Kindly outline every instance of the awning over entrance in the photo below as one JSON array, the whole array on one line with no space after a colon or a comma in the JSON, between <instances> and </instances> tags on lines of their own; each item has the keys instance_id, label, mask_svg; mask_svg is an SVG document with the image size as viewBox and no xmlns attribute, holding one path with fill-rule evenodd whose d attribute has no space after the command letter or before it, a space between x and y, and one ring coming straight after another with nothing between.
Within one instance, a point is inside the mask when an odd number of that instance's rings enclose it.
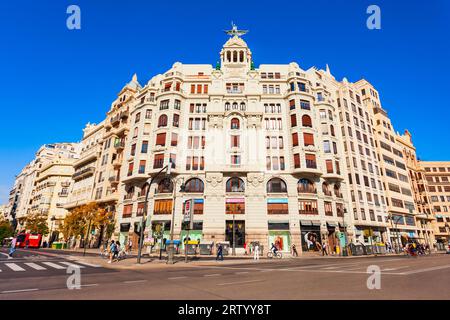
<instances>
[{"instance_id":1,"label":"awning over entrance","mask_svg":"<svg viewBox=\"0 0 450 320\"><path fill-rule=\"evenodd\" d=\"M338 223L336 222L327 222L327 226L330 227L338 227Z\"/></svg>"},{"instance_id":2,"label":"awning over entrance","mask_svg":"<svg viewBox=\"0 0 450 320\"><path fill-rule=\"evenodd\" d=\"M320 226L320 221L306 220L300 220L300 225L303 226Z\"/></svg>"}]
</instances>

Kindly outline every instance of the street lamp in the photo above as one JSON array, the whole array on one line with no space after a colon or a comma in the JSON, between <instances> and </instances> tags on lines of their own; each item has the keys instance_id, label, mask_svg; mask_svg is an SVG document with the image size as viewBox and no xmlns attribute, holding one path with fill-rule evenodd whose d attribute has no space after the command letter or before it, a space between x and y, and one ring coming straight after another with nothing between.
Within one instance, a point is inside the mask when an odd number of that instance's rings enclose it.
<instances>
[{"instance_id":1,"label":"street lamp","mask_svg":"<svg viewBox=\"0 0 450 320\"><path fill-rule=\"evenodd\" d=\"M53 242L53 230L54 222L56 219L55 215L54 217L53 215L50 219L51 223L50 235L49 240L49 247L51 247L51 243Z\"/></svg>"},{"instance_id":2,"label":"street lamp","mask_svg":"<svg viewBox=\"0 0 450 320\"><path fill-rule=\"evenodd\" d=\"M397 244L397 250L398 252L400 248L400 244L401 242L399 240L400 233L399 232L398 225L399 219L396 219L395 222L395 228L397 231L397 238L396 236ZM391 222L391 226L394 227L393 223L394 221L392 213L390 213L390 217L389 218Z\"/></svg>"},{"instance_id":3,"label":"street lamp","mask_svg":"<svg viewBox=\"0 0 450 320\"><path fill-rule=\"evenodd\" d=\"M153 182L163 171L167 170L168 174L170 174L170 169L171 165L169 162L169 165L164 166L158 173L149 179L148 186L146 193L144 205L143 215L141 220L140 235L138 246L138 250L137 263L139 264L141 263L141 259L142 249L144 238L144 233L146 225L146 221L148 208L148 199L151 186ZM143 185L147 184L147 182Z\"/></svg>"},{"instance_id":4,"label":"street lamp","mask_svg":"<svg viewBox=\"0 0 450 320\"><path fill-rule=\"evenodd\" d=\"M236 247L235 243L236 245L235 232L235 215L233 212L233 224L232 228L233 232L232 234L233 240L232 255L235 256L236 254Z\"/></svg>"},{"instance_id":5,"label":"street lamp","mask_svg":"<svg viewBox=\"0 0 450 320\"><path fill-rule=\"evenodd\" d=\"M174 262L174 243L173 245L174 237L174 224L175 216L176 194L176 188L177 184L180 179L179 177L178 179L172 178L173 198L172 217L171 222L170 237L170 241L168 255L168 259L167 263L169 264L173 264ZM183 182L181 186L180 187L180 192L184 192L185 187ZM187 261L187 255L185 252L185 257L186 263ZM186 253L187 251L187 244L185 247L185 251ZM168 173L170 176L170 170L169 168ZM192 206L191 210L195 209ZM184 182L184 177L182 178ZM168 165L171 166L171 164Z\"/></svg>"}]
</instances>

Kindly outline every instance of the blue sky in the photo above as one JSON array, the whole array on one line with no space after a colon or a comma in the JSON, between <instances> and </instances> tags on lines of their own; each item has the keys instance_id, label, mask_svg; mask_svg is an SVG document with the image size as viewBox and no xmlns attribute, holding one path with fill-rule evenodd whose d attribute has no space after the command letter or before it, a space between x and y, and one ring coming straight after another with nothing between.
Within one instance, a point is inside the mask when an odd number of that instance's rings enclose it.
<instances>
[{"instance_id":1,"label":"blue sky","mask_svg":"<svg viewBox=\"0 0 450 320\"><path fill-rule=\"evenodd\" d=\"M5 202L15 176L27 162L31 160L39 146L45 143L79 141L85 124L102 120L116 94L136 71L141 81L169 69L174 62L215 64L221 47L228 37L221 30L228 29L232 20L241 28L251 30L244 38L251 48L256 65L263 63L288 63L296 60L304 70L314 65L323 69L328 62L333 74L340 80L345 77L354 82L363 77L374 84L380 92L383 105L392 119L396 130L407 128L411 131L420 157L425 160L450 160L449 103L450 46L449 41L450 1L420 1L416 0L380 1L351 0L241 1L199 1L91 0L25 1L18 0L0 2L0 72L2 135L0 146L0 203ZM71 3L81 7L81 30L71 31L66 28L66 9ZM372 3L381 7L381 30L366 29L366 9Z\"/></svg>"}]
</instances>

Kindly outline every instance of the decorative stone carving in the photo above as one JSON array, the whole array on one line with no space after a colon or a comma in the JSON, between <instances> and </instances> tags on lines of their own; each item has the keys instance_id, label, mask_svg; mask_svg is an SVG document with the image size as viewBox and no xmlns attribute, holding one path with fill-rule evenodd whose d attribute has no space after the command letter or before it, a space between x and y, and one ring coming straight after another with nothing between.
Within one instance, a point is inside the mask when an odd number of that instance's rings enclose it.
<instances>
[{"instance_id":1,"label":"decorative stone carving","mask_svg":"<svg viewBox=\"0 0 450 320\"><path fill-rule=\"evenodd\" d=\"M259 115L251 115L247 116L247 127L250 128L254 127L259 128L261 128L261 123L262 117Z\"/></svg>"},{"instance_id":2,"label":"decorative stone carving","mask_svg":"<svg viewBox=\"0 0 450 320\"><path fill-rule=\"evenodd\" d=\"M206 177L206 181L208 184L214 188L218 188L216 187L223 181L223 177L221 173L207 173Z\"/></svg>"},{"instance_id":3,"label":"decorative stone carving","mask_svg":"<svg viewBox=\"0 0 450 320\"><path fill-rule=\"evenodd\" d=\"M264 174L260 173L249 173L247 177L247 180L252 186L256 188L257 187L264 182Z\"/></svg>"},{"instance_id":4,"label":"decorative stone carving","mask_svg":"<svg viewBox=\"0 0 450 320\"><path fill-rule=\"evenodd\" d=\"M215 116L211 115L209 117L208 123L210 128L218 127L219 128L223 128L223 116L213 115Z\"/></svg>"}]
</instances>

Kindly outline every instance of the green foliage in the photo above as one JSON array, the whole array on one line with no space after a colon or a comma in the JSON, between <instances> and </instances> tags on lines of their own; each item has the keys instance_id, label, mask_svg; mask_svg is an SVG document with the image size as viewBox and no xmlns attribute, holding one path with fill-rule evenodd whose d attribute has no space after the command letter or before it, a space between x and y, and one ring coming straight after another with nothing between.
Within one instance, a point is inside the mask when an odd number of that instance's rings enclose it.
<instances>
[{"instance_id":1,"label":"green foliage","mask_svg":"<svg viewBox=\"0 0 450 320\"><path fill-rule=\"evenodd\" d=\"M5 220L1 220L0 223L0 242L4 240L3 239L13 236L14 232L12 227L10 223L9 222Z\"/></svg>"},{"instance_id":2,"label":"green foliage","mask_svg":"<svg viewBox=\"0 0 450 320\"><path fill-rule=\"evenodd\" d=\"M38 233L44 236L48 235L49 231L48 225L47 222L47 218L45 215L37 214L30 214L25 220L25 227L28 232L33 233Z\"/></svg>"}]
</instances>

